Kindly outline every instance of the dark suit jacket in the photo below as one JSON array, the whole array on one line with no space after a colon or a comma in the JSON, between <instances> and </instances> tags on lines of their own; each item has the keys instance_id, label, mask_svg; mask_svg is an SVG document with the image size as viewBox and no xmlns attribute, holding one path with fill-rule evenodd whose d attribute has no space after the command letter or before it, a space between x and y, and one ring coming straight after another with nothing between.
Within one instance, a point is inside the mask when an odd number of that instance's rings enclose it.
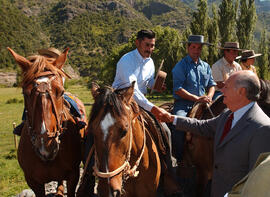
<instances>
[{"instance_id":1,"label":"dark suit jacket","mask_svg":"<svg viewBox=\"0 0 270 197\"><path fill-rule=\"evenodd\" d=\"M214 165L211 196L216 197L223 197L225 193L229 192L232 188L232 186L245 176L252 168L261 152L270 152L270 119L262 110L256 102L240 119L220 144L219 143L227 118L232 112L228 110L214 118L206 120L199 120L183 117L178 117L177 119L176 128L180 130L189 131L203 136L214 137Z\"/></svg>"}]
</instances>

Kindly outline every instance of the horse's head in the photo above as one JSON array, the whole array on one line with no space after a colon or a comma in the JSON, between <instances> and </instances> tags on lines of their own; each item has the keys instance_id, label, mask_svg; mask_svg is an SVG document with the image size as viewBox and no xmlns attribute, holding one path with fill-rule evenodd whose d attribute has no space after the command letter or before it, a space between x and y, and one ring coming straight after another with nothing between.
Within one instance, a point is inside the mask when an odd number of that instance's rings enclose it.
<instances>
[{"instance_id":1,"label":"horse's head","mask_svg":"<svg viewBox=\"0 0 270 197\"><path fill-rule=\"evenodd\" d=\"M139 109L137 104L132 99L134 87L134 82L131 87L120 90L114 90L108 87L100 88L95 84L92 85L92 94L95 100L95 102L92 108L89 124L89 132L92 132L94 136L95 152L95 164L94 169L96 174L99 178L98 192L100 196L104 197L114 196L112 197L120 196L122 192L122 185L125 178L129 174L127 174L130 167L129 160L130 160L132 141L132 130L136 126L136 122L134 119L139 115Z\"/></svg>"},{"instance_id":2,"label":"horse's head","mask_svg":"<svg viewBox=\"0 0 270 197\"><path fill-rule=\"evenodd\" d=\"M12 49L8 48L14 58L21 68L23 76L22 84L25 106L26 118L25 131L27 131L35 151L42 160L53 160L58 153L60 140L59 139L59 135L62 130L62 122L64 115L64 100L63 96L64 90L62 78L65 76L61 69L63 66L67 57L68 48L56 59L52 59L37 55L29 57L28 59L15 53Z\"/></svg>"}]
</instances>

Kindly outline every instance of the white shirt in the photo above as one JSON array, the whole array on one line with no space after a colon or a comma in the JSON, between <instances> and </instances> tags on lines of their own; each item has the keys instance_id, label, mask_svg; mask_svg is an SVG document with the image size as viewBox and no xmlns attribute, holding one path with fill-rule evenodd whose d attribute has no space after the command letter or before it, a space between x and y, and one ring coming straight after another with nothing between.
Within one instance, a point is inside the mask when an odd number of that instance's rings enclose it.
<instances>
[{"instance_id":1,"label":"white shirt","mask_svg":"<svg viewBox=\"0 0 270 197\"><path fill-rule=\"evenodd\" d=\"M112 87L116 89L124 88L130 86L133 81L136 81L134 91L134 98L138 105L144 108L145 110L150 111L154 105L144 96L147 92L147 88L151 88L154 83L154 77L155 69L153 60L150 57L145 59L142 57L137 49L136 49L126 54L118 61L117 66L116 73Z\"/></svg>"},{"instance_id":2,"label":"white shirt","mask_svg":"<svg viewBox=\"0 0 270 197\"><path fill-rule=\"evenodd\" d=\"M248 104L234 112L234 116L231 127L232 128L234 127L238 120L240 120L241 117L256 103L254 102L252 102Z\"/></svg>"},{"instance_id":3,"label":"white shirt","mask_svg":"<svg viewBox=\"0 0 270 197\"><path fill-rule=\"evenodd\" d=\"M227 80L232 73L236 71L242 70L241 65L234 61L233 61L231 66L223 56L222 58L217 61L217 62L212 65L212 72L213 78L215 82L222 81L222 82ZM219 90L217 87L216 85L216 89Z\"/></svg>"}]
</instances>

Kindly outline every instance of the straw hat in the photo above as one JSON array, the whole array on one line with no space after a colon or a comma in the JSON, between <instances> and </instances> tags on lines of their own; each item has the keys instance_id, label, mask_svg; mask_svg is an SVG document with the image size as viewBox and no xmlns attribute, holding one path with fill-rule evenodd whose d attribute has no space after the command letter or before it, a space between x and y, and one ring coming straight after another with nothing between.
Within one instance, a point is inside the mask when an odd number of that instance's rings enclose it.
<instances>
[{"instance_id":1,"label":"straw hat","mask_svg":"<svg viewBox=\"0 0 270 197\"><path fill-rule=\"evenodd\" d=\"M46 49L42 49L38 50L39 55L47 56L52 58L56 58L62 54L58 49L54 48L50 48ZM69 78L71 79L72 77L63 70L63 68L61 69L64 74Z\"/></svg>"},{"instance_id":2,"label":"straw hat","mask_svg":"<svg viewBox=\"0 0 270 197\"><path fill-rule=\"evenodd\" d=\"M223 50L234 50L240 51L244 50L239 48L239 43L237 42L225 42L224 46L223 47L221 46L217 47Z\"/></svg>"},{"instance_id":3,"label":"straw hat","mask_svg":"<svg viewBox=\"0 0 270 197\"><path fill-rule=\"evenodd\" d=\"M58 49L54 48L49 48L47 49L42 49L38 50L38 53L41 55L50 56L48 57L57 58L60 54L61 56L61 53Z\"/></svg>"},{"instance_id":4,"label":"straw hat","mask_svg":"<svg viewBox=\"0 0 270 197\"><path fill-rule=\"evenodd\" d=\"M188 41L181 42L184 43L191 43L189 44L193 43L198 44L213 45L211 43L205 42L204 41L204 36L202 35L191 35L188 37Z\"/></svg>"},{"instance_id":5,"label":"straw hat","mask_svg":"<svg viewBox=\"0 0 270 197\"><path fill-rule=\"evenodd\" d=\"M257 54L255 54L254 50L246 50L242 52L241 56L239 56L235 59L237 59L245 60L257 57L263 55L259 53Z\"/></svg>"}]
</instances>

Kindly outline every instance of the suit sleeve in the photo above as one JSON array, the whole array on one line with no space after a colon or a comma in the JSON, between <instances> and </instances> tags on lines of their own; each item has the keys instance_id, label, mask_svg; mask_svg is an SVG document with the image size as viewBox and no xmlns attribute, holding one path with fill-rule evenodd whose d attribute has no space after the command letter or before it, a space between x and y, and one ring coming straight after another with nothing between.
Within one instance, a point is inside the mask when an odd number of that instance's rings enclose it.
<instances>
[{"instance_id":1,"label":"suit sleeve","mask_svg":"<svg viewBox=\"0 0 270 197\"><path fill-rule=\"evenodd\" d=\"M198 120L194 118L182 117L178 116L180 117L177 117L176 128L180 132L182 130L186 132L191 132L202 136L214 138L215 135L218 122L219 122L220 116L218 116L214 118L206 120Z\"/></svg>"}]
</instances>

